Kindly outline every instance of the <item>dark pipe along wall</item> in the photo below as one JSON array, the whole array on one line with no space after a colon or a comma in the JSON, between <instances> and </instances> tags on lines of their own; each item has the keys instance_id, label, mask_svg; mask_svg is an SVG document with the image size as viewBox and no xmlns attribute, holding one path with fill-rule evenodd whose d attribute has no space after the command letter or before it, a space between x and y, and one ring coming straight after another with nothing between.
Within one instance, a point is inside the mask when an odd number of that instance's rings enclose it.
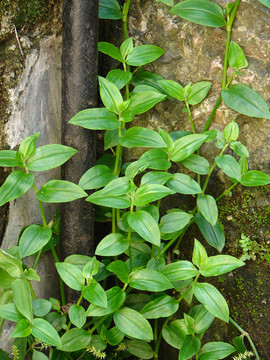
<instances>
[{"instance_id":1,"label":"dark pipe along wall","mask_svg":"<svg viewBox=\"0 0 270 360\"><path fill-rule=\"evenodd\" d=\"M96 107L97 103L97 37L98 15L98 0L63 0L63 21L62 66L62 144L70 146L78 149L78 153L62 167L62 179L71 181L77 184L80 178L86 170L93 166L95 159L95 134L88 130L67 123L78 111L91 107ZM61 237L62 251L61 255L62 259L73 253L89 255L93 253L94 248L93 229L93 212L91 204L82 199L69 203L63 204L61 211L61 218L62 230Z\"/></svg>"}]
</instances>

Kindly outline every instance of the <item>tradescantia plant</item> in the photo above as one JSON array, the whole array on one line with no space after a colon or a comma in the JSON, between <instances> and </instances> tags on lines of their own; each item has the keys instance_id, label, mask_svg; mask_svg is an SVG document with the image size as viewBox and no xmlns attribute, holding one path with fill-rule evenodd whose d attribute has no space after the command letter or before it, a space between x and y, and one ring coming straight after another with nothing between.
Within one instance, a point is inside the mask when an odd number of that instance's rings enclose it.
<instances>
[{"instance_id":1,"label":"tradescantia plant","mask_svg":"<svg viewBox=\"0 0 270 360\"><path fill-rule=\"evenodd\" d=\"M252 89L242 84L231 85L235 75L248 65L241 47L230 39L231 28L240 1L228 4L225 10L209 0L186 0L171 8L171 12L201 25L226 27L227 35L221 95L201 133L196 132L190 109L203 101L211 87L211 81L202 81L184 86L140 68L156 60L165 52L155 45L134 46L133 39L128 37L127 22L130 0L121 8L116 0L100 0L100 18L123 19L125 40L119 48L106 42L99 43L99 51L117 60L123 68L111 70L106 77L99 77L100 94L104 107L83 110L70 120L71 124L93 130L104 130L104 148L112 152L100 158L97 164L82 176L78 185L62 180L53 180L36 189L34 173L59 167L76 153L75 149L61 145L36 146L39 132L24 140L18 150L0 150L0 166L15 168L0 188L0 206L19 197L33 187L40 209L43 223L30 225L22 232L17 246L6 251L0 250L0 329L6 319L17 323L11 336L14 340L13 359L24 359L27 353L35 360L127 358L158 359L161 341L179 350L178 359L219 360L234 354L240 358L260 357L250 337L229 315L229 309L225 298L211 283L211 278L231 271L244 265L242 261L229 255L221 254L225 244L224 230L218 219L218 200L230 192L238 184L245 186L262 186L270 183L270 176L260 171L248 169L248 149L238 140L239 128L234 119L221 131L208 129L221 101L241 114L270 119L270 112L263 98ZM76 200L82 197L96 205L96 220L111 222L112 231L100 241L93 257L73 254L60 263L56 251L59 218L47 222L42 203L58 203ZM158 131L129 124L136 115L144 113L160 102L172 98L185 103L192 132L178 131L167 133L160 127ZM30 283L40 280L35 269L42 252L51 249L60 278L61 299L37 299ZM241 333L231 344L223 342L205 342L203 338L205 332L211 325L215 317L225 322L231 322ZM206 242L217 250L217 255L209 256L203 244L194 238L192 259L178 260L177 255L181 241L191 224L196 224ZM177 193L197 199L195 206L187 211L179 208L167 209L166 214L159 211L162 199ZM209 180L216 166L230 179L231 185L216 198L207 193ZM138 160L122 164L122 148L142 147L147 149ZM204 143L211 143L221 151L212 165L199 153ZM66 307L63 283L79 293L77 302ZM169 172L173 163L180 163L194 176L179 172ZM27 267L22 259L31 255L35 256L33 267ZM228 63L236 71L227 79ZM184 313L181 305L184 300L190 309ZM1 359L9 359L9 355L0 350ZM173 6L173 0L162 0L166 5ZM250 351L246 349L245 337L249 341Z\"/></svg>"}]
</instances>

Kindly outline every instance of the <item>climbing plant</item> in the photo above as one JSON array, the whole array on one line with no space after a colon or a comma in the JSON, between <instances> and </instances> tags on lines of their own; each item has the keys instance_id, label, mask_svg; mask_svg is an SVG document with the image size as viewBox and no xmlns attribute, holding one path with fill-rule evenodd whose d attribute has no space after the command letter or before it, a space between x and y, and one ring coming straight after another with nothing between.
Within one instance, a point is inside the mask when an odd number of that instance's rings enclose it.
<instances>
[{"instance_id":1,"label":"climbing plant","mask_svg":"<svg viewBox=\"0 0 270 360\"><path fill-rule=\"evenodd\" d=\"M205 26L225 28L227 33L220 96L201 133L197 133L190 108L204 101L211 87L211 82L200 79L197 83L184 86L141 68L164 55L164 50L155 45L134 46L134 41L128 34L127 20L131 0L127 0L122 7L114 0L100 0L100 18L123 20L124 40L119 48L107 42L99 42L99 51L118 61L119 67L110 71L106 77L99 77L99 88L103 107L83 110L70 120L70 124L93 130L104 130L104 149L110 151L99 159L96 165L83 174L78 184L62 180L51 180L38 189L35 184L35 173L55 168L69 160L78 151L67 146L53 144L37 147L39 132L24 139L18 150L0 150L0 166L15 168L0 188L0 205L16 199L33 187L40 209L43 224L32 224L22 231L18 245L5 251L0 250L0 328L6 319L17 323L11 336L14 340L13 359L23 359L29 353L34 360L123 358L158 359L162 340L179 351L178 359L219 360L234 354L237 359L260 358L251 337L230 316L226 300L217 288L211 284L211 279L245 265L243 261L222 253L225 243L225 234L218 217L218 201L238 185L250 187L270 184L270 176L260 171L248 169L248 149L238 139L240 126L233 120L221 131L209 128L216 112L222 101L232 109L247 116L270 119L270 112L263 98L251 88L240 83L232 85L235 75L249 65L240 46L230 39L233 22L240 2L230 3L223 9L215 3L207 0L186 0L174 6L172 0L160 1L171 7L171 12L187 20ZM47 221L42 204L73 201L81 198L95 204L97 220L111 222L111 230L98 245L93 256L73 254L60 263L55 248L58 231L58 218ZM158 103L167 100L175 99L184 103L192 131L176 131L169 134L161 128L156 130L130 125L135 116L145 113ZM32 287L32 282L41 280L35 269L42 253L51 249L60 279L61 299L37 299ZM241 332L231 343L213 341L205 343L204 334L215 318L233 325ZM188 259L178 259L181 242L191 224L196 225L204 238L204 243L194 239L192 257ZM216 199L208 193L208 184L215 168L219 168L228 178L230 185ZM188 200L185 209L175 207L161 211L162 199L181 193ZM122 149L142 147L146 150L135 162L122 163ZM212 164L199 153L205 143L210 143L221 151ZM77 303L66 304L63 283L78 293ZM192 174L170 171L173 163L180 164ZM32 267L27 267L22 259L34 255L35 259ZM206 242L215 249L216 255L208 256L205 246ZM228 65L234 69L232 76L227 78ZM187 209L191 197L195 199L193 208ZM9 355L1 351L0 356L8 360Z\"/></svg>"}]
</instances>

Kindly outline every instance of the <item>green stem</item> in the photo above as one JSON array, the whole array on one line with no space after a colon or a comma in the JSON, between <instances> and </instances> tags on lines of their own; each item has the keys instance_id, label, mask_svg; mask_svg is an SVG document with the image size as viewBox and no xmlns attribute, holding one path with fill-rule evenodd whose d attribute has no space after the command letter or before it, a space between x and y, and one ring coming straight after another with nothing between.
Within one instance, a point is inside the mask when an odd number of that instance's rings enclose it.
<instances>
[{"instance_id":1,"label":"green stem","mask_svg":"<svg viewBox=\"0 0 270 360\"><path fill-rule=\"evenodd\" d=\"M185 101L185 102L187 109L190 121L193 134L194 134L196 133L192 117L189 105L187 101Z\"/></svg>"},{"instance_id":2,"label":"green stem","mask_svg":"<svg viewBox=\"0 0 270 360\"><path fill-rule=\"evenodd\" d=\"M239 184L239 182L232 184L231 186L220 195L216 198L216 201L220 200L220 199L232 190L235 186Z\"/></svg>"},{"instance_id":3,"label":"green stem","mask_svg":"<svg viewBox=\"0 0 270 360\"><path fill-rule=\"evenodd\" d=\"M260 358L257 350L249 334L243 329L230 317L229 318L229 322L237 328L248 340L251 346L255 356L257 360L260 360Z\"/></svg>"},{"instance_id":4,"label":"green stem","mask_svg":"<svg viewBox=\"0 0 270 360\"><path fill-rule=\"evenodd\" d=\"M59 277L60 285L60 289L62 304L62 306L66 305L65 293L64 288L64 284L61 278L62 277ZM57 254L53 243L51 239L49 243L50 245L50 247L55 261L55 263L60 261L59 260L59 259Z\"/></svg>"},{"instance_id":5,"label":"green stem","mask_svg":"<svg viewBox=\"0 0 270 360\"><path fill-rule=\"evenodd\" d=\"M186 294L189 290L190 286L195 287L194 286L197 282L198 279L200 275L200 273L198 273L193 282L191 285L187 287L187 288L182 294L179 298L178 300L177 298L177 302L180 303Z\"/></svg>"},{"instance_id":6,"label":"green stem","mask_svg":"<svg viewBox=\"0 0 270 360\"><path fill-rule=\"evenodd\" d=\"M231 25L230 27L228 23L227 25L226 30L226 42L224 60L223 70L222 81L222 90L226 88L227 77L228 63L229 49L230 45L231 31Z\"/></svg>"},{"instance_id":7,"label":"green stem","mask_svg":"<svg viewBox=\"0 0 270 360\"><path fill-rule=\"evenodd\" d=\"M127 0L124 5L123 8L123 17L122 19L124 28L124 32L125 40L128 39L128 35L127 20L129 9L131 1L132 0Z\"/></svg>"},{"instance_id":8,"label":"green stem","mask_svg":"<svg viewBox=\"0 0 270 360\"><path fill-rule=\"evenodd\" d=\"M110 316L112 315L110 314L105 316L104 316L95 324L91 330L89 330L90 335L91 334L104 322L105 322L106 319Z\"/></svg>"},{"instance_id":9,"label":"green stem","mask_svg":"<svg viewBox=\"0 0 270 360\"><path fill-rule=\"evenodd\" d=\"M81 302L83 297L82 294L81 294L76 304L76 305L80 305ZM66 331L67 333L69 330L71 325L71 321L70 320L67 326Z\"/></svg>"},{"instance_id":10,"label":"green stem","mask_svg":"<svg viewBox=\"0 0 270 360\"><path fill-rule=\"evenodd\" d=\"M218 108L219 107L222 100L222 96L220 95L210 115L202 131L202 133L206 132L209 128L214 117Z\"/></svg>"},{"instance_id":11,"label":"green stem","mask_svg":"<svg viewBox=\"0 0 270 360\"><path fill-rule=\"evenodd\" d=\"M127 240L129 243L129 254L130 268L130 272L132 271L133 267L132 255L131 238L131 227L129 226L127 238ZM133 205L131 205L130 210L130 214L134 213L133 212Z\"/></svg>"},{"instance_id":12,"label":"green stem","mask_svg":"<svg viewBox=\"0 0 270 360\"><path fill-rule=\"evenodd\" d=\"M33 289L32 284L29 280L30 292L33 300L36 300L36 296Z\"/></svg>"},{"instance_id":13,"label":"green stem","mask_svg":"<svg viewBox=\"0 0 270 360\"><path fill-rule=\"evenodd\" d=\"M160 331L158 339L156 343L156 345L154 355L154 359L158 359L158 354L161 342L162 336L162 331ZM171 318L172 317L168 317L165 321L163 325L163 328L166 327Z\"/></svg>"}]
</instances>

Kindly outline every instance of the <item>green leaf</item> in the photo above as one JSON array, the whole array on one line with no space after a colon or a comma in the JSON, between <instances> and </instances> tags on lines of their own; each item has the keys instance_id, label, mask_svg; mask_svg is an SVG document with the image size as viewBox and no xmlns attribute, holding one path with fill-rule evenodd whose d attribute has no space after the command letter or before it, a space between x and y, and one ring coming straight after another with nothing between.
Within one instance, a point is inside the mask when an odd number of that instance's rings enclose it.
<instances>
[{"instance_id":1,"label":"green leaf","mask_svg":"<svg viewBox=\"0 0 270 360\"><path fill-rule=\"evenodd\" d=\"M78 328L80 328L85 324L86 320L85 310L82 306L78 305L71 305L68 312L69 318L72 324L74 325Z\"/></svg>"},{"instance_id":2,"label":"green leaf","mask_svg":"<svg viewBox=\"0 0 270 360\"><path fill-rule=\"evenodd\" d=\"M252 186L264 186L269 184L270 182L270 176L260 171L255 170L251 170L251 171L246 172L244 176L242 177L241 182L242 185L251 187Z\"/></svg>"},{"instance_id":3,"label":"green leaf","mask_svg":"<svg viewBox=\"0 0 270 360\"><path fill-rule=\"evenodd\" d=\"M8 303L0 306L0 316L4 318L5 319L16 322L18 322L23 319L24 319L24 316L18 311L16 305L15 307L15 303Z\"/></svg>"},{"instance_id":4,"label":"green leaf","mask_svg":"<svg viewBox=\"0 0 270 360\"><path fill-rule=\"evenodd\" d=\"M162 217L160 223L160 231L163 233L170 233L178 231L184 228L190 221L193 217L193 215L191 215L185 212L179 211L173 211Z\"/></svg>"},{"instance_id":5,"label":"green leaf","mask_svg":"<svg viewBox=\"0 0 270 360\"><path fill-rule=\"evenodd\" d=\"M191 86L191 88L190 92L188 96L187 102L191 105L196 105L200 103L207 95L212 85L212 83L208 81L203 81L201 82L195 83L195 84Z\"/></svg>"},{"instance_id":6,"label":"green leaf","mask_svg":"<svg viewBox=\"0 0 270 360\"><path fill-rule=\"evenodd\" d=\"M70 263L62 262L56 262L55 265L58 272L63 281L71 288L75 290L81 291L85 283L85 279L82 273L78 268L78 267Z\"/></svg>"},{"instance_id":7,"label":"green leaf","mask_svg":"<svg viewBox=\"0 0 270 360\"><path fill-rule=\"evenodd\" d=\"M129 270L127 264L120 260L117 260L111 263L107 266L107 270L108 270L114 273L122 282L127 284L129 281Z\"/></svg>"},{"instance_id":8,"label":"green leaf","mask_svg":"<svg viewBox=\"0 0 270 360\"><path fill-rule=\"evenodd\" d=\"M164 4L172 7L174 4L174 0L155 0L163 3L164 3Z\"/></svg>"},{"instance_id":9,"label":"green leaf","mask_svg":"<svg viewBox=\"0 0 270 360\"><path fill-rule=\"evenodd\" d=\"M200 242L196 239L195 239L193 252L192 257L192 262L197 266L200 268L206 265L207 263L208 257L207 253L205 249Z\"/></svg>"},{"instance_id":10,"label":"green leaf","mask_svg":"<svg viewBox=\"0 0 270 360\"><path fill-rule=\"evenodd\" d=\"M151 326L147 320L138 312L128 307L124 307L114 313L113 317L115 324L119 330L128 336L131 336L132 338L144 340L149 341L153 340L153 334Z\"/></svg>"},{"instance_id":11,"label":"green leaf","mask_svg":"<svg viewBox=\"0 0 270 360\"><path fill-rule=\"evenodd\" d=\"M98 273L98 269L99 265L97 260L95 256L89 260L85 265L82 271L83 275L87 280Z\"/></svg>"},{"instance_id":12,"label":"green leaf","mask_svg":"<svg viewBox=\"0 0 270 360\"><path fill-rule=\"evenodd\" d=\"M134 87L143 86L151 87L153 92L155 88L155 90L162 93L167 95L167 94L160 85L159 82L160 80L164 80L162 77L154 73L140 69L137 73L135 73L132 80L132 84Z\"/></svg>"},{"instance_id":13,"label":"green leaf","mask_svg":"<svg viewBox=\"0 0 270 360\"><path fill-rule=\"evenodd\" d=\"M110 345L115 346L119 344L123 339L124 338L124 334L116 327L112 327L111 329L106 332L106 339Z\"/></svg>"},{"instance_id":14,"label":"green leaf","mask_svg":"<svg viewBox=\"0 0 270 360\"><path fill-rule=\"evenodd\" d=\"M162 138L158 133L151 129L140 127L132 127L126 131L124 135L120 138L119 139L120 144L125 147L129 148L136 147L146 147L159 148L166 147L166 144Z\"/></svg>"},{"instance_id":15,"label":"green leaf","mask_svg":"<svg viewBox=\"0 0 270 360\"><path fill-rule=\"evenodd\" d=\"M138 206L142 206L154 201L158 200L171 194L172 194L176 193L174 191L162 185L154 185L150 184L152 185L144 185L142 186L136 191L134 201L134 205Z\"/></svg>"},{"instance_id":16,"label":"green leaf","mask_svg":"<svg viewBox=\"0 0 270 360\"><path fill-rule=\"evenodd\" d=\"M186 336L186 334L182 327L180 326L179 325L179 320L175 320L177 321L174 321L168 326L163 327L162 331L162 335L165 341L170 345L175 348L180 349Z\"/></svg>"},{"instance_id":17,"label":"green leaf","mask_svg":"<svg viewBox=\"0 0 270 360\"><path fill-rule=\"evenodd\" d=\"M4 269L10 276L17 278L21 277L23 273L22 262L17 258L0 249L0 268Z\"/></svg>"},{"instance_id":18,"label":"green leaf","mask_svg":"<svg viewBox=\"0 0 270 360\"><path fill-rule=\"evenodd\" d=\"M238 112L247 116L261 118L270 119L270 112L266 103L262 97L257 93L253 90L247 86L242 84L235 84L228 89L222 90L222 98L226 105Z\"/></svg>"},{"instance_id":19,"label":"green leaf","mask_svg":"<svg viewBox=\"0 0 270 360\"><path fill-rule=\"evenodd\" d=\"M43 299L36 299L32 301L33 314L36 316L41 317L42 317L48 314L50 311L52 307L52 303L50 301Z\"/></svg>"},{"instance_id":20,"label":"green leaf","mask_svg":"<svg viewBox=\"0 0 270 360\"><path fill-rule=\"evenodd\" d=\"M215 317L215 316L210 313L202 304L194 306L189 313L189 315L193 317L195 321L194 328L195 333L200 333L204 332L209 328L213 321Z\"/></svg>"},{"instance_id":21,"label":"green leaf","mask_svg":"<svg viewBox=\"0 0 270 360\"><path fill-rule=\"evenodd\" d=\"M82 293L83 297L91 303L100 307L105 308L107 307L107 299L105 290L104 290L100 284L93 279L92 278L90 283L91 284L89 284L83 288Z\"/></svg>"},{"instance_id":22,"label":"green leaf","mask_svg":"<svg viewBox=\"0 0 270 360\"><path fill-rule=\"evenodd\" d=\"M50 241L52 234L52 230L48 228L44 228L43 226L34 224L27 227L23 232L20 239L19 245L20 257L22 258L36 253L37 252L41 249Z\"/></svg>"},{"instance_id":23,"label":"green leaf","mask_svg":"<svg viewBox=\"0 0 270 360\"><path fill-rule=\"evenodd\" d=\"M11 360L11 357L10 359L9 354L1 349L0 350L0 360Z\"/></svg>"},{"instance_id":24,"label":"green leaf","mask_svg":"<svg viewBox=\"0 0 270 360\"><path fill-rule=\"evenodd\" d=\"M111 207L115 208L124 209L130 207L131 203L131 202L130 198L126 195L120 195L116 196L110 195L110 196L103 194L105 193L101 190L96 192L89 196L86 200L95 204L107 207Z\"/></svg>"},{"instance_id":25,"label":"green leaf","mask_svg":"<svg viewBox=\"0 0 270 360\"><path fill-rule=\"evenodd\" d=\"M152 185L150 184L162 185L166 183L171 177L172 176L171 174L167 172L154 171L150 172L150 171L141 177L141 186L144 185Z\"/></svg>"},{"instance_id":26,"label":"green leaf","mask_svg":"<svg viewBox=\"0 0 270 360\"><path fill-rule=\"evenodd\" d=\"M246 147L240 142L236 141L232 141L230 144L230 148L238 155L242 157L249 157L249 153Z\"/></svg>"},{"instance_id":27,"label":"green leaf","mask_svg":"<svg viewBox=\"0 0 270 360\"><path fill-rule=\"evenodd\" d=\"M7 178L4 183L0 188L0 206L21 196L28 191L31 186L32 186L34 182L34 178L33 174L26 174L25 172L21 171L13 171Z\"/></svg>"},{"instance_id":28,"label":"green leaf","mask_svg":"<svg viewBox=\"0 0 270 360\"><path fill-rule=\"evenodd\" d=\"M202 303L209 312L218 318L226 322L229 322L229 309L226 301L219 291L212 285L207 283L196 283L194 286L194 294L198 301Z\"/></svg>"},{"instance_id":29,"label":"green leaf","mask_svg":"<svg viewBox=\"0 0 270 360\"><path fill-rule=\"evenodd\" d=\"M199 350L201 346L201 343L199 338L191 335L187 335L189 336L186 336L180 349L178 360L187 360L193 357Z\"/></svg>"},{"instance_id":30,"label":"green leaf","mask_svg":"<svg viewBox=\"0 0 270 360\"><path fill-rule=\"evenodd\" d=\"M212 360L213 358L217 359L221 359L225 358L231 354L236 351L236 348L230 344L223 342L209 342L203 346L199 354L199 359L202 360Z\"/></svg>"},{"instance_id":31,"label":"green leaf","mask_svg":"<svg viewBox=\"0 0 270 360\"><path fill-rule=\"evenodd\" d=\"M49 358L43 353L35 350L33 351L33 355L32 359L35 360L49 360Z\"/></svg>"},{"instance_id":32,"label":"green leaf","mask_svg":"<svg viewBox=\"0 0 270 360\"><path fill-rule=\"evenodd\" d=\"M168 317L172 315L178 310L179 304L174 298L167 295L163 295L151 301L143 307L144 308L140 311L143 316L148 319L157 319L163 317Z\"/></svg>"},{"instance_id":33,"label":"green leaf","mask_svg":"<svg viewBox=\"0 0 270 360\"><path fill-rule=\"evenodd\" d=\"M268 0L257 0L265 6L269 8L270 8L270 1Z\"/></svg>"},{"instance_id":34,"label":"green leaf","mask_svg":"<svg viewBox=\"0 0 270 360\"><path fill-rule=\"evenodd\" d=\"M167 160L167 156L165 152L163 150L159 149L153 149L145 152L140 158L140 160L147 161L148 163L148 168L156 170L166 170L170 168L171 167L171 163Z\"/></svg>"},{"instance_id":35,"label":"green leaf","mask_svg":"<svg viewBox=\"0 0 270 360\"><path fill-rule=\"evenodd\" d=\"M222 227L218 221L213 227L199 212L196 216L196 222L201 232L205 239L211 246L215 248L220 252L221 252L225 244L225 236L224 231Z\"/></svg>"},{"instance_id":36,"label":"green leaf","mask_svg":"<svg viewBox=\"0 0 270 360\"><path fill-rule=\"evenodd\" d=\"M35 152L28 160L27 164L27 168L32 171L44 171L52 169L57 167L63 164L68 160L75 154L77 153L77 150L70 147L58 144L49 144L41 147L37 148Z\"/></svg>"},{"instance_id":37,"label":"green leaf","mask_svg":"<svg viewBox=\"0 0 270 360\"><path fill-rule=\"evenodd\" d=\"M198 174L205 175L207 175L210 170L208 160L198 155L194 154L192 154L187 158L181 161L181 162L185 167L194 172Z\"/></svg>"},{"instance_id":38,"label":"green leaf","mask_svg":"<svg viewBox=\"0 0 270 360\"><path fill-rule=\"evenodd\" d=\"M96 255L105 256L116 256L121 254L127 250L129 246L129 243L122 234L116 233L112 233L103 238L99 244L98 245L95 252Z\"/></svg>"},{"instance_id":39,"label":"green leaf","mask_svg":"<svg viewBox=\"0 0 270 360\"><path fill-rule=\"evenodd\" d=\"M69 256L63 261L66 263L72 264L79 268L79 270L83 271L84 268L87 263L92 260L92 258L88 256L84 255L74 254Z\"/></svg>"},{"instance_id":40,"label":"green leaf","mask_svg":"<svg viewBox=\"0 0 270 360\"><path fill-rule=\"evenodd\" d=\"M151 215L147 212L142 210L139 210L129 215L127 219L128 223L133 230L139 234L142 238L151 243L157 246L160 246L160 233L158 225Z\"/></svg>"},{"instance_id":41,"label":"green leaf","mask_svg":"<svg viewBox=\"0 0 270 360\"><path fill-rule=\"evenodd\" d=\"M140 160L139 160L131 162L126 168L125 171L125 175L129 180L133 180L136 175L141 173L142 172L147 168L148 164L147 162Z\"/></svg>"},{"instance_id":42,"label":"green leaf","mask_svg":"<svg viewBox=\"0 0 270 360\"><path fill-rule=\"evenodd\" d=\"M98 51L99 51L119 61L120 62L124 62L124 59L123 59L119 50L116 46L110 43L106 42L99 42L98 45Z\"/></svg>"},{"instance_id":43,"label":"green leaf","mask_svg":"<svg viewBox=\"0 0 270 360\"><path fill-rule=\"evenodd\" d=\"M133 38L131 37L127 39L121 44L120 48L120 52L123 58L126 59L126 57L132 53L133 51L134 46L133 45Z\"/></svg>"},{"instance_id":44,"label":"green leaf","mask_svg":"<svg viewBox=\"0 0 270 360\"><path fill-rule=\"evenodd\" d=\"M120 6L117 0L99 0L99 18L102 19L108 19L117 20L122 18L123 16Z\"/></svg>"},{"instance_id":45,"label":"green leaf","mask_svg":"<svg viewBox=\"0 0 270 360\"><path fill-rule=\"evenodd\" d=\"M100 95L103 103L108 110L115 113L119 113L119 108L118 108L121 103L123 103L123 99L121 94L117 87L111 82L104 78L100 76L98 77L100 89Z\"/></svg>"},{"instance_id":46,"label":"green leaf","mask_svg":"<svg viewBox=\"0 0 270 360\"><path fill-rule=\"evenodd\" d=\"M218 217L218 210L215 199L210 195L199 195L197 198L197 205L200 212L207 221L213 226L217 223Z\"/></svg>"},{"instance_id":47,"label":"green leaf","mask_svg":"<svg viewBox=\"0 0 270 360\"><path fill-rule=\"evenodd\" d=\"M104 165L96 165L89 169L81 178L78 185L83 189L86 190L90 190L99 188L105 186L111 181L116 178L117 178L117 175L113 174L113 173L110 168Z\"/></svg>"},{"instance_id":48,"label":"green leaf","mask_svg":"<svg viewBox=\"0 0 270 360\"><path fill-rule=\"evenodd\" d=\"M133 288L144 291L158 292L167 290L173 288L173 286L169 280L162 274L156 271L148 269L143 269L141 270L137 270L132 273L131 272L129 285Z\"/></svg>"},{"instance_id":49,"label":"green leaf","mask_svg":"<svg viewBox=\"0 0 270 360\"><path fill-rule=\"evenodd\" d=\"M238 180L236 181L240 181L242 176L241 174L241 170L240 166L236 160L232 155L223 155L221 156L217 156L215 160L219 168L227 175L232 178Z\"/></svg>"},{"instance_id":50,"label":"green leaf","mask_svg":"<svg viewBox=\"0 0 270 360\"><path fill-rule=\"evenodd\" d=\"M42 188L38 192L36 195L39 200L43 202L50 203L57 203L68 202L72 201L88 196L88 194L77 185L68 181L62 180L52 180L44 184Z\"/></svg>"},{"instance_id":51,"label":"green leaf","mask_svg":"<svg viewBox=\"0 0 270 360\"><path fill-rule=\"evenodd\" d=\"M113 130L106 130L104 136L104 150L106 150L113 147L118 145L119 139L119 129L115 129Z\"/></svg>"},{"instance_id":52,"label":"green leaf","mask_svg":"<svg viewBox=\"0 0 270 360\"><path fill-rule=\"evenodd\" d=\"M168 94L174 98L175 98L180 101L185 101L185 95L184 97L183 87L178 83L174 81L170 80L162 80L158 82L161 86Z\"/></svg>"},{"instance_id":53,"label":"green leaf","mask_svg":"<svg viewBox=\"0 0 270 360\"><path fill-rule=\"evenodd\" d=\"M67 352L71 352L78 351L85 348L90 344L91 338L91 334L87 331L82 329L74 328L67 332L61 337L61 341L62 345L58 345L56 349Z\"/></svg>"},{"instance_id":54,"label":"green leaf","mask_svg":"<svg viewBox=\"0 0 270 360\"><path fill-rule=\"evenodd\" d=\"M3 167L14 167L19 166L21 165L19 160L18 159L18 154L16 151L12 150L1 150L0 153L0 166Z\"/></svg>"},{"instance_id":55,"label":"green leaf","mask_svg":"<svg viewBox=\"0 0 270 360\"><path fill-rule=\"evenodd\" d=\"M162 270L162 274L167 277L170 281L178 281L183 280L190 279L194 277L198 274L198 270L191 262L184 260L180 260L169 264Z\"/></svg>"},{"instance_id":56,"label":"green leaf","mask_svg":"<svg viewBox=\"0 0 270 360\"><path fill-rule=\"evenodd\" d=\"M26 279L32 281L32 280L36 281L40 281L40 277L39 276L35 270L30 268L31 269L28 269L24 272L25 274Z\"/></svg>"},{"instance_id":57,"label":"green leaf","mask_svg":"<svg viewBox=\"0 0 270 360\"><path fill-rule=\"evenodd\" d=\"M171 189L178 193L185 194L199 194L203 191L202 190L199 184L189 176L185 174L179 173L174 173L176 174L172 174L171 178L167 181L166 185Z\"/></svg>"},{"instance_id":58,"label":"green leaf","mask_svg":"<svg viewBox=\"0 0 270 360\"><path fill-rule=\"evenodd\" d=\"M206 277L213 276L217 276L231 271L237 268L245 265L245 263L232 256L226 255L218 255L216 256L212 256L208 258L207 264L200 269L201 274Z\"/></svg>"},{"instance_id":59,"label":"green leaf","mask_svg":"<svg viewBox=\"0 0 270 360\"><path fill-rule=\"evenodd\" d=\"M184 160L185 159L189 157L195 151L200 147L207 138L209 136L202 134L193 134L191 135L186 135L175 141L174 145L174 149L171 155L171 160L175 161L175 162ZM208 0L204 0L202 1L206 1Z\"/></svg>"},{"instance_id":60,"label":"green leaf","mask_svg":"<svg viewBox=\"0 0 270 360\"><path fill-rule=\"evenodd\" d=\"M10 275L9 274L8 272L1 268L0 269L0 288L7 289L11 288L11 285L15 278Z\"/></svg>"},{"instance_id":61,"label":"green leaf","mask_svg":"<svg viewBox=\"0 0 270 360\"><path fill-rule=\"evenodd\" d=\"M19 148L19 152L23 160L29 159L28 158L32 155L33 155L36 149L36 142L39 136L40 132L38 132L26 138L21 144Z\"/></svg>"},{"instance_id":62,"label":"green leaf","mask_svg":"<svg viewBox=\"0 0 270 360\"><path fill-rule=\"evenodd\" d=\"M114 83L115 86L120 90L127 84L131 81L132 77L132 73L128 71L124 71L119 69L115 69L113 70L112 70L107 74L106 79L113 83Z\"/></svg>"},{"instance_id":63,"label":"green leaf","mask_svg":"<svg viewBox=\"0 0 270 360\"><path fill-rule=\"evenodd\" d=\"M118 120L117 116L112 112L104 108L94 108L90 109L83 110L76 114L69 122L71 124L80 126L87 129L96 130L118 129L121 124Z\"/></svg>"},{"instance_id":64,"label":"green leaf","mask_svg":"<svg viewBox=\"0 0 270 360\"><path fill-rule=\"evenodd\" d=\"M139 340L127 340L125 341L126 349L127 351L133 355L141 359L152 359L154 355L154 353L152 347L147 342Z\"/></svg>"},{"instance_id":65,"label":"green leaf","mask_svg":"<svg viewBox=\"0 0 270 360\"><path fill-rule=\"evenodd\" d=\"M230 42L229 55L229 59L228 57L229 64L231 67L237 70L243 69L248 67L248 63L243 51L239 45L233 41Z\"/></svg>"},{"instance_id":66,"label":"green leaf","mask_svg":"<svg viewBox=\"0 0 270 360\"><path fill-rule=\"evenodd\" d=\"M26 319L21 319L17 324L14 330L11 335L12 338L25 337L26 337L31 334L32 330L31 331L31 327L29 323Z\"/></svg>"},{"instance_id":67,"label":"green leaf","mask_svg":"<svg viewBox=\"0 0 270 360\"><path fill-rule=\"evenodd\" d=\"M20 313L31 322L33 321L32 304L30 290L29 281L25 278L17 278L17 279L13 281L12 285L13 295L14 301L17 308Z\"/></svg>"},{"instance_id":68,"label":"green leaf","mask_svg":"<svg viewBox=\"0 0 270 360\"><path fill-rule=\"evenodd\" d=\"M126 298L126 293L122 291L119 287L116 286L106 291L107 301L107 307L105 308L92 304L91 304L87 310L86 315L89 316L104 316L110 314L114 312L119 308L121 307L124 302Z\"/></svg>"},{"instance_id":69,"label":"green leaf","mask_svg":"<svg viewBox=\"0 0 270 360\"><path fill-rule=\"evenodd\" d=\"M38 339L46 343L47 344L55 346L59 346L61 345L61 341L57 331L55 329L49 322L43 319L36 318L33 323L32 334Z\"/></svg>"},{"instance_id":70,"label":"green leaf","mask_svg":"<svg viewBox=\"0 0 270 360\"><path fill-rule=\"evenodd\" d=\"M132 53L127 56L127 60L126 61L128 65L137 66L142 66L150 63L156 60L165 53L165 51L159 47L154 45L140 45L142 46L137 46L133 49Z\"/></svg>"},{"instance_id":71,"label":"green leaf","mask_svg":"<svg viewBox=\"0 0 270 360\"><path fill-rule=\"evenodd\" d=\"M134 116L138 114L142 114L146 112L156 105L157 103L162 101L165 100L166 96L162 94L155 91L145 91L137 93L130 98L130 102L127 108L121 113L120 120L125 122L129 122L133 120Z\"/></svg>"},{"instance_id":72,"label":"green leaf","mask_svg":"<svg viewBox=\"0 0 270 360\"><path fill-rule=\"evenodd\" d=\"M171 12L189 21L202 25L213 27L222 27L226 26L226 21L221 7L215 3L211 1L205 0L188 0L181 2L172 8Z\"/></svg>"}]
</instances>

